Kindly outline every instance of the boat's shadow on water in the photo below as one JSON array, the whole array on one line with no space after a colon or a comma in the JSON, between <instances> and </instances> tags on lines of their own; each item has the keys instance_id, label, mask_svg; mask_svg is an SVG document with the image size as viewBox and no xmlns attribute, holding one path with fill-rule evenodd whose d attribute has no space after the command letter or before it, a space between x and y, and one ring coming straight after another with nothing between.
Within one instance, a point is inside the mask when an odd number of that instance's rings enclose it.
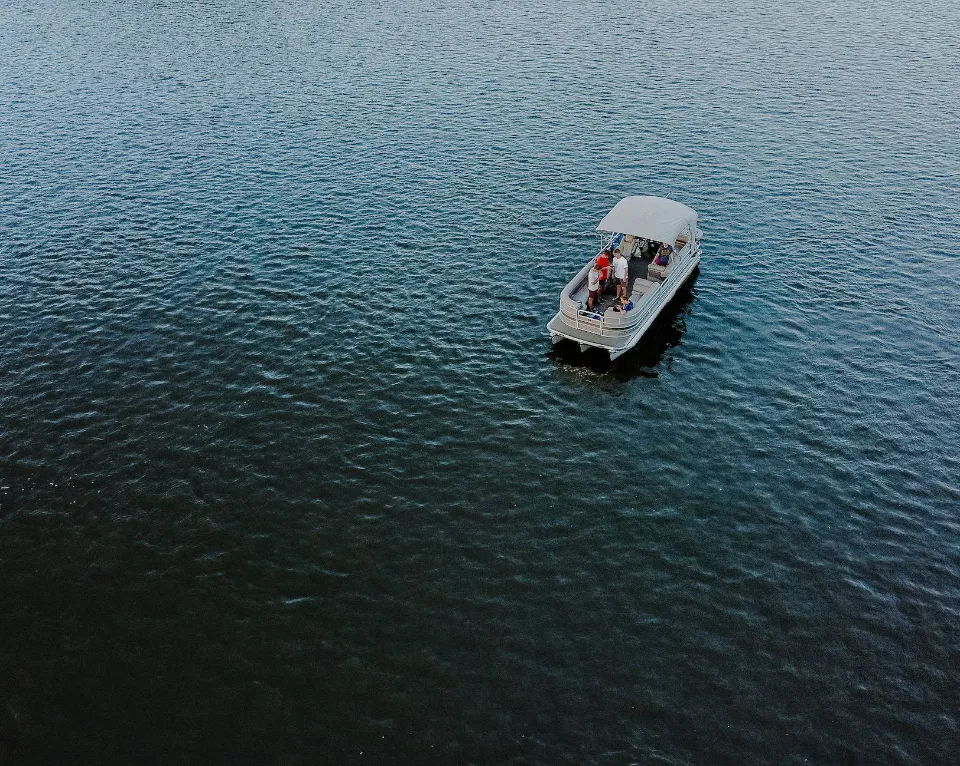
<instances>
[{"instance_id":1,"label":"boat's shadow on water","mask_svg":"<svg viewBox=\"0 0 960 766\"><path fill-rule=\"evenodd\" d=\"M660 314L635 347L613 362L606 352L592 348L581 353L576 343L564 341L553 346L547 356L559 364L590 370L595 373L626 379L637 377L658 377L658 369L670 349L680 345L686 330L686 320L696 296L695 284L699 274L698 268Z\"/></svg>"}]
</instances>

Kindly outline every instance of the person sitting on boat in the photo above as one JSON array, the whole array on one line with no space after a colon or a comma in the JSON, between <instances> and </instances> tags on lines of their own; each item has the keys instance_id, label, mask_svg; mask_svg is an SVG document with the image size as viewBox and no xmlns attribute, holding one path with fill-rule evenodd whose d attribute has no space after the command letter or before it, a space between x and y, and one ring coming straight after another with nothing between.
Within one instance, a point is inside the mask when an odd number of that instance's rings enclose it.
<instances>
[{"instance_id":1,"label":"person sitting on boat","mask_svg":"<svg viewBox=\"0 0 960 766\"><path fill-rule=\"evenodd\" d=\"M625 295L618 299L613 308L614 312L628 312L634 308L634 303Z\"/></svg>"},{"instance_id":2,"label":"person sitting on boat","mask_svg":"<svg viewBox=\"0 0 960 766\"><path fill-rule=\"evenodd\" d=\"M601 275L600 294L602 295L608 285L610 259L606 249L598 255L596 262L601 270Z\"/></svg>"},{"instance_id":3,"label":"person sitting on boat","mask_svg":"<svg viewBox=\"0 0 960 766\"><path fill-rule=\"evenodd\" d=\"M654 260L655 265L664 266L669 265L670 257L673 251L673 247L666 243L662 243Z\"/></svg>"},{"instance_id":4,"label":"person sitting on boat","mask_svg":"<svg viewBox=\"0 0 960 766\"><path fill-rule=\"evenodd\" d=\"M601 275L601 269L599 265L599 257L593 265L588 274L588 294L587 307L589 311L593 311L600 299Z\"/></svg>"},{"instance_id":5,"label":"person sitting on boat","mask_svg":"<svg viewBox=\"0 0 960 766\"><path fill-rule=\"evenodd\" d=\"M618 298L624 299L627 294L628 272L628 262L619 249L614 251L613 270L616 287L616 294Z\"/></svg>"}]
</instances>

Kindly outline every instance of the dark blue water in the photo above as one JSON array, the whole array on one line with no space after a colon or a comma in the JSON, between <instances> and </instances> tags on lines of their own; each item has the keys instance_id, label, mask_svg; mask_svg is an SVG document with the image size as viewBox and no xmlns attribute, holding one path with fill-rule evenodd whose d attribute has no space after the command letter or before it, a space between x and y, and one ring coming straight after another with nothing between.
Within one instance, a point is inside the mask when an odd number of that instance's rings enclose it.
<instances>
[{"instance_id":1,"label":"dark blue water","mask_svg":"<svg viewBox=\"0 0 960 766\"><path fill-rule=\"evenodd\" d=\"M960 665L960 96L960 11L954 2L886 2L490 3L50 2L0 8L0 761L256 763L951 763L960 751L957 675ZM622 195L668 195L698 210L705 239L702 271L640 347L614 364L550 346L545 330L563 284L593 251L595 223Z\"/></svg>"}]
</instances>

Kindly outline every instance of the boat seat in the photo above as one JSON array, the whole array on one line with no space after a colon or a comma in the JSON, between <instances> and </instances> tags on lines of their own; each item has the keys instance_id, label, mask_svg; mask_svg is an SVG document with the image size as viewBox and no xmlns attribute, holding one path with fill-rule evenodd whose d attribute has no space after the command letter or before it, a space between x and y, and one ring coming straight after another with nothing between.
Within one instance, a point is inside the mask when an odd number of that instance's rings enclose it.
<instances>
[{"instance_id":1,"label":"boat seat","mask_svg":"<svg viewBox=\"0 0 960 766\"><path fill-rule=\"evenodd\" d=\"M648 267L648 276L655 276L661 279L665 279L669 274L675 261L675 254L671 254L668 264L664 266L659 265L654 262L651 262Z\"/></svg>"},{"instance_id":2,"label":"boat seat","mask_svg":"<svg viewBox=\"0 0 960 766\"><path fill-rule=\"evenodd\" d=\"M641 297L650 291L656 284L658 284L648 279L636 278L633 283L630 294L631 299L637 298Z\"/></svg>"}]
</instances>

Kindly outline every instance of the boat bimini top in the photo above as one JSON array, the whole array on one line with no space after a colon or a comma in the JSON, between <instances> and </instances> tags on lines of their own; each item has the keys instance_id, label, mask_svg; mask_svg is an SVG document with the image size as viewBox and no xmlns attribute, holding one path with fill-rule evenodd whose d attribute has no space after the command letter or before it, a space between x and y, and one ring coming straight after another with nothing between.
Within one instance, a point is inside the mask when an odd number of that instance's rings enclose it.
<instances>
[{"instance_id":1,"label":"boat bimini top","mask_svg":"<svg viewBox=\"0 0 960 766\"><path fill-rule=\"evenodd\" d=\"M651 196L630 196L623 199L602 219L597 227L597 231L630 235L673 245L678 238L685 235L686 241L692 241L697 228L697 213L685 205L666 198Z\"/></svg>"}]
</instances>

